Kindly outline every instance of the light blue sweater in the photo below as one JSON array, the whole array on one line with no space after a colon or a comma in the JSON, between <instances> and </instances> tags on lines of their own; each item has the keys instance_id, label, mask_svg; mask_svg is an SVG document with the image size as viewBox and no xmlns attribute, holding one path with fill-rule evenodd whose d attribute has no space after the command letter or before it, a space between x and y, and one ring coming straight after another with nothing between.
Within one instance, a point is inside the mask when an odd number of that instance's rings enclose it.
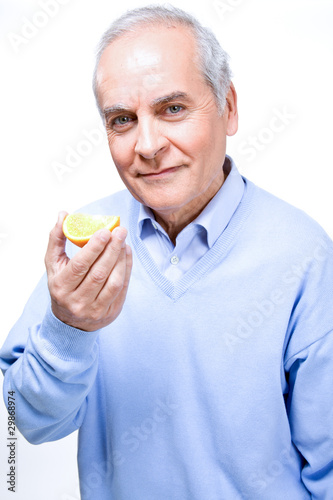
<instances>
[{"instance_id":1,"label":"light blue sweater","mask_svg":"<svg viewBox=\"0 0 333 500\"><path fill-rule=\"evenodd\" d=\"M113 324L96 333L86 333L64 325L51 314L45 276L35 291L1 351L1 368L5 372L4 391L15 390L18 428L33 443L58 439L79 428L79 466L82 500L278 500L333 499L333 244L322 229L306 215L246 181L246 190L241 203L226 229L202 259L176 283L169 282L159 271L136 233L139 204L125 191L86 207L92 213L119 213L124 226L129 227L129 243L133 248L134 262L129 292L122 312Z\"/></svg>"}]
</instances>

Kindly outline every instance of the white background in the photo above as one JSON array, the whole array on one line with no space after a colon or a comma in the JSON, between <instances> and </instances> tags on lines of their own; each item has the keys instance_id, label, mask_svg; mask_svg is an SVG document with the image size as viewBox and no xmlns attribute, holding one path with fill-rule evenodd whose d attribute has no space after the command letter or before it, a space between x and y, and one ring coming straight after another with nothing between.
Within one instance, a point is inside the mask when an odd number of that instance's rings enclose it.
<instances>
[{"instance_id":1,"label":"white background","mask_svg":"<svg viewBox=\"0 0 333 500\"><path fill-rule=\"evenodd\" d=\"M91 78L95 48L100 36L112 20L127 9L146 4L138 1L80 0L48 0L57 6L50 15L41 7L47 0L2 0L0 4L1 116L0 124L1 158L0 233L1 319L0 344L19 315L28 297L44 270L43 261L49 233L60 210L70 211L122 188L109 154L105 138L87 146L86 134L99 128L101 124L91 89ZM332 72L333 24L333 0L207 0L194 5L192 0L177 1L176 5L193 13L206 25L211 27L230 56L239 102L240 127L236 136L229 140L228 153L234 157L242 174L262 187L304 210L314 218L333 236L331 183L332 155L333 76ZM17 447L18 469L17 494L7 492L6 475L8 470L6 442L7 432L5 407L0 402L0 497L4 500L79 500L76 464L76 434L58 442L34 446L27 443L21 435ZM66 164L66 156L71 148L85 152L76 158L77 166L60 175L54 171L55 162ZM284 121L271 121L277 113L285 116ZM273 123L279 123L279 131L269 129ZM258 145L249 152L249 140Z\"/></svg>"}]
</instances>

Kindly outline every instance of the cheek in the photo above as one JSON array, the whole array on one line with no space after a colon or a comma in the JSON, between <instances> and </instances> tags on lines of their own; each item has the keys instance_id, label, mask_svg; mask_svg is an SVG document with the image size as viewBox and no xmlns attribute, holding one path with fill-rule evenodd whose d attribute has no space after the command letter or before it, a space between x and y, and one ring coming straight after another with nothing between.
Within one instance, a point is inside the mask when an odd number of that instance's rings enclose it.
<instances>
[{"instance_id":1,"label":"cheek","mask_svg":"<svg viewBox=\"0 0 333 500\"><path fill-rule=\"evenodd\" d=\"M191 147L193 152L199 160L207 173L212 170L214 171L220 168L221 159L224 159L226 147L225 133L222 125L220 121L211 119L211 121L201 122L191 134L189 141L191 141Z\"/></svg>"},{"instance_id":2,"label":"cheek","mask_svg":"<svg viewBox=\"0 0 333 500\"><path fill-rule=\"evenodd\" d=\"M108 143L111 155L114 162L118 170L122 171L127 168L133 163L134 155L134 147L130 144L129 140L124 137L116 136L108 136Z\"/></svg>"},{"instance_id":3,"label":"cheek","mask_svg":"<svg viewBox=\"0 0 333 500\"><path fill-rule=\"evenodd\" d=\"M173 144L181 149L194 159L197 159L201 157L205 157L207 151L212 151L212 147L214 144L213 131L209 125L201 120L185 120L179 127L175 127L173 133L169 136L172 140Z\"/></svg>"}]
</instances>

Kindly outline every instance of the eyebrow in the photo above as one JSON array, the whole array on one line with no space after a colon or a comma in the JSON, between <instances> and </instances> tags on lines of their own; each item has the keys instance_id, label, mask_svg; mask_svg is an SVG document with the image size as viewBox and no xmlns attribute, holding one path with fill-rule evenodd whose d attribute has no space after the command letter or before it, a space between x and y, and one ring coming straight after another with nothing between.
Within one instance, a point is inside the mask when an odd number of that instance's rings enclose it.
<instances>
[{"instance_id":1,"label":"eyebrow","mask_svg":"<svg viewBox=\"0 0 333 500\"><path fill-rule=\"evenodd\" d=\"M150 103L150 107L154 107L160 105L166 104L175 100L180 99L187 101L190 101L190 98L187 93L181 91L177 91L168 95L160 97L155 99ZM103 111L104 116L115 113L122 112L131 112L131 110L125 105L121 103L118 103L114 105L106 108Z\"/></svg>"},{"instance_id":2,"label":"eyebrow","mask_svg":"<svg viewBox=\"0 0 333 500\"><path fill-rule=\"evenodd\" d=\"M190 97L185 92L177 91L168 95L158 98L157 98L152 101L150 106L153 107L157 105L166 104L172 101L179 99L181 99L189 101Z\"/></svg>"},{"instance_id":3,"label":"eyebrow","mask_svg":"<svg viewBox=\"0 0 333 500\"><path fill-rule=\"evenodd\" d=\"M119 112L128 112L129 110L126 105L124 105L120 103L119 103L109 107L108 107L103 110L103 114L106 116L110 114L116 113Z\"/></svg>"}]
</instances>

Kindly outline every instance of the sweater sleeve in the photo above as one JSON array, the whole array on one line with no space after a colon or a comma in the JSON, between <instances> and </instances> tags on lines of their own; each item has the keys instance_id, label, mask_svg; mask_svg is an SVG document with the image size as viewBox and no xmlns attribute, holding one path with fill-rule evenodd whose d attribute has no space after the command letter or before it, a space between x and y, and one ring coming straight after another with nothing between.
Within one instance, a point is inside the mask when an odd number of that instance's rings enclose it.
<instances>
[{"instance_id":1,"label":"sweater sleeve","mask_svg":"<svg viewBox=\"0 0 333 500\"><path fill-rule=\"evenodd\" d=\"M314 252L314 258L303 263L304 276L299 285L298 295L291 316L289 327L289 342L286 350L285 361L285 368L289 384L289 391L286 404L289 417L292 440L303 458L302 480L314 499L327 500L332 499L333 483L333 257L332 242L323 240L326 245L320 252Z\"/></svg>"},{"instance_id":2,"label":"sweater sleeve","mask_svg":"<svg viewBox=\"0 0 333 500\"><path fill-rule=\"evenodd\" d=\"M69 326L58 320L51 311L46 276L44 276L30 298L21 316L11 331L0 351L0 367L5 376L3 385L5 404L7 401L9 392L14 391L16 410L16 425L25 438L34 444L59 439L78 429L84 417L86 398L95 379L98 362L98 347L97 342L98 332L85 332Z\"/></svg>"},{"instance_id":3,"label":"sweater sleeve","mask_svg":"<svg viewBox=\"0 0 333 500\"><path fill-rule=\"evenodd\" d=\"M314 499L330 500L333 489L333 349L333 330L288 360L290 383L292 390L292 395L289 402L289 417L293 442L305 460L302 472L302 480Z\"/></svg>"}]
</instances>

